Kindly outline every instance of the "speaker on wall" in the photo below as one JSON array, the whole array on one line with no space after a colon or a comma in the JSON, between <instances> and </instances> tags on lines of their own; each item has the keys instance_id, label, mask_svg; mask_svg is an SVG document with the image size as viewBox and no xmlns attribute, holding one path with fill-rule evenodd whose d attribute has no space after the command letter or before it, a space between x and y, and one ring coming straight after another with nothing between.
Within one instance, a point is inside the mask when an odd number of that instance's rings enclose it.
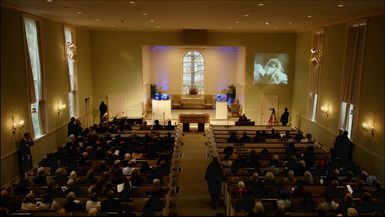
<instances>
[{"instance_id":1,"label":"speaker on wall","mask_svg":"<svg viewBox=\"0 0 385 217\"><path fill-rule=\"evenodd\" d=\"M182 42L185 44L205 44L207 39L207 30L205 29L183 29L182 32Z\"/></svg>"}]
</instances>

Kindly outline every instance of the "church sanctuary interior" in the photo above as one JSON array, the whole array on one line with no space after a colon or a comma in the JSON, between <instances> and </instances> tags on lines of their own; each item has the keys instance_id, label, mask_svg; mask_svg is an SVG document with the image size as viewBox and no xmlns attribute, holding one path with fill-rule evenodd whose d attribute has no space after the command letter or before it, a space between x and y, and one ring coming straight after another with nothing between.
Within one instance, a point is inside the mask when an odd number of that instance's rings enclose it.
<instances>
[{"instance_id":1,"label":"church sanctuary interior","mask_svg":"<svg viewBox=\"0 0 385 217\"><path fill-rule=\"evenodd\" d=\"M384 0L81 0L1 0L1 173L0 216L378 216L385 216L384 154Z\"/></svg>"}]
</instances>

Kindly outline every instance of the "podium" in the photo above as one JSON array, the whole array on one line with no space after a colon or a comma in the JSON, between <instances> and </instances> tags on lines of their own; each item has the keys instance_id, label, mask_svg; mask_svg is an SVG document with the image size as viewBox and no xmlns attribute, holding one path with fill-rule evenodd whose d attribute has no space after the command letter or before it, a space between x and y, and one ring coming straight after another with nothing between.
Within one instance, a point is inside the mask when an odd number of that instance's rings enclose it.
<instances>
[{"instance_id":1,"label":"podium","mask_svg":"<svg viewBox=\"0 0 385 217\"><path fill-rule=\"evenodd\" d=\"M167 120L171 120L171 100L154 100L153 98L152 103L152 120L159 120L160 123L164 125Z\"/></svg>"},{"instance_id":2,"label":"podium","mask_svg":"<svg viewBox=\"0 0 385 217\"><path fill-rule=\"evenodd\" d=\"M218 102L217 100L216 105L216 119L227 119L227 102Z\"/></svg>"}]
</instances>

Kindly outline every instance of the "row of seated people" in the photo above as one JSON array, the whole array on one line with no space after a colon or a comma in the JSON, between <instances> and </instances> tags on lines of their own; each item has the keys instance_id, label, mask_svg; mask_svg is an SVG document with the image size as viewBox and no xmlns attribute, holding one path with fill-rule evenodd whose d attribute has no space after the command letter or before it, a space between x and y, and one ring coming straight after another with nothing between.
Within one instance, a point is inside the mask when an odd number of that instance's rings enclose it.
<instances>
[{"instance_id":1,"label":"row of seated people","mask_svg":"<svg viewBox=\"0 0 385 217\"><path fill-rule=\"evenodd\" d=\"M286 212L295 211L317 211L321 210L326 212L331 211L337 211L345 215L348 208L352 207L360 213L380 213L384 211L384 191L380 183L376 182L371 186L353 188L353 194L347 191L345 187L341 185L337 180L333 180L329 185L308 186L302 180L298 180L296 185L292 185L286 179L282 182L276 182L270 173L267 173L263 180L258 179L258 175L253 174L247 182L239 181L237 185L229 185L229 191L231 192L232 204L236 211L251 212L255 201L263 201L266 208L272 211L279 209Z\"/></svg>"},{"instance_id":2,"label":"row of seated people","mask_svg":"<svg viewBox=\"0 0 385 217\"><path fill-rule=\"evenodd\" d=\"M272 149L263 148L260 154L256 154L257 147L249 153L233 152L234 146L217 148L226 179L227 190L231 198L231 205L235 210L237 215L261 216L270 215L287 215L296 211L311 211L322 216L331 211L335 214L347 215L348 207L352 213L361 214L365 213L378 214L384 214L384 189L374 176L370 176L353 163L348 166L340 163L333 149L325 158L325 154L314 152L314 146L308 146L301 154L292 143L285 148L281 154L269 154ZM250 137L243 133L243 138L228 142L241 141L251 141ZM352 193L346 191L348 183ZM313 141L311 136L307 136L306 140ZM297 141L304 139L298 136ZM262 139L257 141L262 144ZM285 160L279 160L280 156ZM263 179L257 175L263 175Z\"/></svg>"},{"instance_id":3,"label":"row of seated people","mask_svg":"<svg viewBox=\"0 0 385 217\"><path fill-rule=\"evenodd\" d=\"M70 171L74 170L79 166L86 169L77 172L84 175L93 159L102 160L108 165L112 165L117 160L121 160L123 165L132 159L149 158L149 159L154 158L160 159L161 157L166 160L170 161L172 151L175 138L169 133L167 136L160 136L159 134L155 136L146 135L141 137L134 134L128 137L123 138L119 135L112 137L108 134L100 137L96 134L91 135L88 137L78 137L70 136L69 140L64 147L60 147L57 153L47 155L47 158L43 159L40 165L51 167L51 173L54 173L58 167L62 164L66 165ZM95 172L98 172L97 167Z\"/></svg>"},{"instance_id":4,"label":"row of seated people","mask_svg":"<svg viewBox=\"0 0 385 217\"><path fill-rule=\"evenodd\" d=\"M302 132L299 129L295 135L291 135L291 131L286 131L286 133L285 134L281 136L278 132L273 129L272 128L271 133L269 133L264 130L258 131L256 132L254 137L249 136L247 132L243 132L241 137L238 137L238 133L236 132L231 132L227 140L227 142L232 143L262 143L266 141L266 139L288 140L292 139L297 142L314 142L314 141L311 134L310 133L306 134L305 138Z\"/></svg>"},{"instance_id":5,"label":"row of seated people","mask_svg":"<svg viewBox=\"0 0 385 217\"><path fill-rule=\"evenodd\" d=\"M274 168L275 172L292 170L297 175L303 175L306 170L313 171L317 174L325 174L330 171L333 166L334 161L326 161L329 157L324 154L320 155L314 150L314 146L309 146L299 153L292 142L282 153L276 152L270 154L269 148L263 148L260 153L256 153L254 149L248 152L235 153L233 147L229 146L223 149L223 156L220 149L217 149L222 162L222 166L225 171L229 169L232 174L237 174L241 168L251 168L256 171L264 167Z\"/></svg>"},{"instance_id":6,"label":"row of seated people","mask_svg":"<svg viewBox=\"0 0 385 217\"><path fill-rule=\"evenodd\" d=\"M2 207L6 207L11 212L20 210L24 212L43 211L56 211L63 207L67 212L88 211L94 207L103 212L119 212L148 211L162 211L165 205L164 195L169 190L167 186L162 186L159 179L155 179L153 183L149 188L149 196L143 197L133 197L133 187L130 181L126 181L121 185L123 185L122 189L117 188L109 182L106 183L101 193L97 193L97 191L90 188L90 194L83 196L79 196L75 193L77 186L67 186L65 192L63 188L64 195L61 196L56 193L49 191L40 195L36 195L32 192L28 193L23 197L10 196L6 190L3 190L1 194L1 203ZM138 201L143 203L138 203Z\"/></svg>"},{"instance_id":7,"label":"row of seated people","mask_svg":"<svg viewBox=\"0 0 385 217\"><path fill-rule=\"evenodd\" d=\"M290 170L288 176L280 180L275 177L271 171L267 171L263 179L258 179L258 173L254 173L249 179L244 179L244 181L240 181L236 184L228 182L229 186L228 189L231 194L231 201L235 211L248 212L251 216L256 213L251 213L253 208L254 202L264 200L268 201L264 206L271 212L278 210L285 212L302 211L337 211L345 215L348 208L352 207L359 213L384 213L384 190L379 182L367 183L363 181L359 181L357 186L354 186L355 182L347 178L339 182L337 179L332 179L328 185L315 185L309 173L305 172L303 179L295 178ZM347 192L345 185L348 184L353 193Z\"/></svg>"},{"instance_id":8,"label":"row of seated people","mask_svg":"<svg viewBox=\"0 0 385 217\"><path fill-rule=\"evenodd\" d=\"M83 128L79 120L74 119L76 118L71 118L71 120L68 124L68 136L73 135L76 137L80 136L87 137L91 134L98 133L96 134L107 133L121 133L121 134L130 132L133 130L134 126L126 121L118 120L114 120L110 122L105 121L99 124L95 124L88 128L83 129ZM137 130L152 130L156 131L163 130L174 131L176 127L172 123L170 119L164 126L160 124L159 120L155 120L153 125L147 125L147 121L143 121L143 122L139 127L135 126Z\"/></svg>"},{"instance_id":9,"label":"row of seated people","mask_svg":"<svg viewBox=\"0 0 385 217\"><path fill-rule=\"evenodd\" d=\"M43 198L52 199L58 201L59 206L55 205L55 209L64 208L66 212L85 211L87 203L86 199L97 198L103 198L97 211L108 212L113 211L121 214L131 211L140 211L144 213L161 211L164 207L166 194L170 189L168 185L168 178L170 171L175 139L170 133L163 137L159 135L151 136L147 134L142 137L135 135L123 138L119 135L112 137L104 131L94 134L92 129L87 136L83 131L81 136L71 135L67 143L56 152L48 154L39 164L39 168L31 171L27 179L21 178L14 188L8 191L4 189L2 193L1 206L12 212L41 210ZM137 196L145 199L142 206L129 206L136 202ZM145 193L138 194L138 189ZM151 166L148 162L153 162ZM67 171L71 171L68 176Z\"/></svg>"}]
</instances>

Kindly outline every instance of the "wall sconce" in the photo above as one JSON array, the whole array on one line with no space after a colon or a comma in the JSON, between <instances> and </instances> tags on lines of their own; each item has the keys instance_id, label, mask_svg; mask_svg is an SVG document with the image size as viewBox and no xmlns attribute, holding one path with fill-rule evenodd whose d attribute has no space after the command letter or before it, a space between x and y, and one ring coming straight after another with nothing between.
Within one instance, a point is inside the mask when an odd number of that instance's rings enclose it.
<instances>
[{"instance_id":1,"label":"wall sconce","mask_svg":"<svg viewBox=\"0 0 385 217\"><path fill-rule=\"evenodd\" d=\"M319 50L315 48L311 48L311 53L314 54L318 52L319 52Z\"/></svg>"},{"instance_id":2,"label":"wall sconce","mask_svg":"<svg viewBox=\"0 0 385 217\"><path fill-rule=\"evenodd\" d=\"M326 115L327 118L328 116L330 111L329 106L329 104L325 105L327 106L321 106L321 108L320 108L322 112Z\"/></svg>"},{"instance_id":3,"label":"wall sconce","mask_svg":"<svg viewBox=\"0 0 385 217\"><path fill-rule=\"evenodd\" d=\"M58 104L57 111L59 116L60 114L60 113L64 111L66 107L66 105L64 104L59 104L58 102Z\"/></svg>"},{"instance_id":4,"label":"wall sconce","mask_svg":"<svg viewBox=\"0 0 385 217\"><path fill-rule=\"evenodd\" d=\"M318 57L314 57L311 59L311 63L314 65L316 65L320 64L320 59Z\"/></svg>"},{"instance_id":5,"label":"wall sconce","mask_svg":"<svg viewBox=\"0 0 385 217\"><path fill-rule=\"evenodd\" d=\"M12 117L12 133L15 134L17 130L18 127L20 131L21 130L24 128L24 120L20 120L19 122L15 122L13 115Z\"/></svg>"},{"instance_id":6,"label":"wall sconce","mask_svg":"<svg viewBox=\"0 0 385 217\"><path fill-rule=\"evenodd\" d=\"M317 65L321 63L321 52L320 50L315 48L311 48L311 51L310 49L312 56L311 60L310 60L313 65Z\"/></svg>"},{"instance_id":7,"label":"wall sconce","mask_svg":"<svg viewBox=\"0 0 385 217\"><path fill-rule=\"evenodd\" d=\"M363 123L362 125L364 132L370 132L370 135L373 136L374 136L374 124L375 122L374 119L372 123Z\"/></svg>"},{"instance_id":8,"label":"wall sconce","mask_svg":"<svg viewBox=\"0 0 385 217\"><path fill-rule=\"evenodd\" d=\"M76 46L72 43L71 42L67 42L66 47L67 54L67 58L71 59L75 59L76 50Z\"/></svg>"}]
</instances>

